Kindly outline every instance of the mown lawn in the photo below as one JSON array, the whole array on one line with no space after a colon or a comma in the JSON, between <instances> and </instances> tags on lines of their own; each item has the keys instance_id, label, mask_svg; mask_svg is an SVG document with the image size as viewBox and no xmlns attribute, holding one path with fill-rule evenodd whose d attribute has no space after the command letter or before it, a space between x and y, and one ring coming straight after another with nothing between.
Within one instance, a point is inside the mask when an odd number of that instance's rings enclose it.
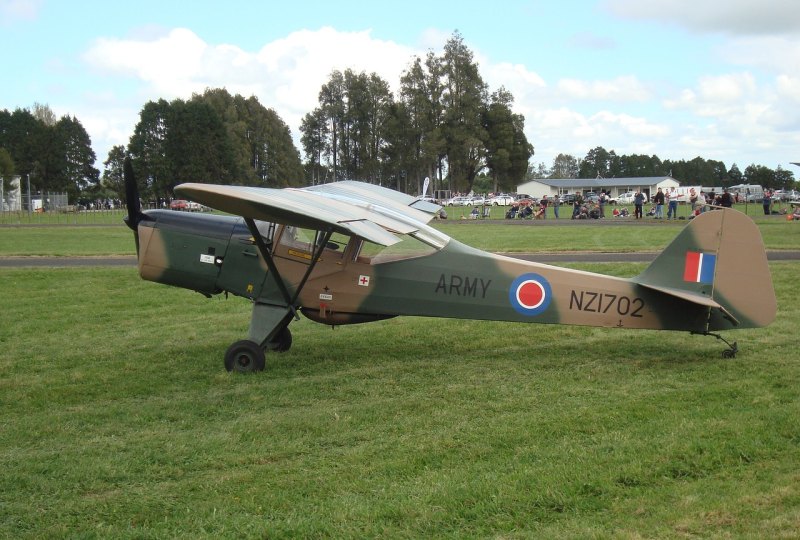
<instances>
[{"instance_id":1,"label":"mown lawn","mask_svg":"<svg viewBox=\"0 0 800 540\"><path fill-rule=\"evenodd\" d=\"M779 304L778 318L769 328L729 333L742 350L734 360L721 359L722 344L710 338L674 333L412 318L332 329L304 320L292 324L295 345L288 353L269 355L267 371L250 376L225 373L221 358L228 344L246 335L250 304L239 299L206 299L194 293L140 281L134 268L0 269L0 467L0 536L12 538L71 537L455 537L794 537L800 529L800 381L795 333L800 316L796 295L800 264L772 263ZM625 276L636 274L643 265L599 264L571 266Z\"/></svg>"},{"instance_id":2,"label":"mown lawn","mask_svg":"<svg viewBox=\"0 0 800 540\"><path fill-rule=\"evenodd\" d=\"M619 252L657 251L662 249L679 234L686 221L655 223L651 221L641 224L631 221L619 225L619 220L594 220L578 223L562 220L559 226L528 221L524 224L512 224L504 219L480 221L433 221L432 225L450 236L471 246L490 251L520 252L555 251L596 251ZM132 231L120 224L100 226L20 226L0 227L0 256L66 256L133 255L135 251ZM767 248L775 250L800 250L800 222L789 222L777 217L755 219Z\"/></svg>"}]
</instances>

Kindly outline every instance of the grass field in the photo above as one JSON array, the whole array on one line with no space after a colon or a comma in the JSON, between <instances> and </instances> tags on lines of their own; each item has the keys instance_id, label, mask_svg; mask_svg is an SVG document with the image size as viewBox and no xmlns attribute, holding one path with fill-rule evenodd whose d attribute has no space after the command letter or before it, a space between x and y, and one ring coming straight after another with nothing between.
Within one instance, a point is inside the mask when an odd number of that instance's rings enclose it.
<instances>
[{"instance_id":1,"label":"grass field","mask_svg":"<svg viewBox=\"0 0 800 540\"><path fill-rule=\"evenodd\" d=\"M548 251L597 251L620 252L655 251L663 249L679 232L687 221L638 224L632 221L621 225L613 220L575 223L564 219L564 226L541 226L540 222L528 222L523 225L511 224L504 220L491 220L476 222L449 221L434 221L434 226L451 236L471 246L490 251L523 252ZM0 227L0 256L54 256L133 255L135 250L131 231L121 224L121 215L114 224L87 226L64 225L56 226L20 226ZM800 249L800 223L787 221L777 217L756 219L767 248L775 250Z\"/></svg>"},{"instance_id":2,"label":"grass field","mask_svg":"<svg viewBox=\"0 0 800 540\"><path fill-rule=\"evenodd\" d=\"M411 318L331 329L304 319L292 324L295 345L288 353L268 355L267 371L250 376L225 373L221 364L226 346L247 334L250 304L240 299L206 299L195 293L140 281L134 268L44 269L0 269L0 408L0 536L11 538L74 537L150 538L197 537L389 537L626 537L797 537L800 526L800 372L797 359L798 263L771 263L780 312L771 327L728 334L742 349L735 360L721 359L722 344L710 338L675 333ZM610 227L574 238L584 227L544 228L500 226L496 229L468 226L456 230L475 246L489 236L500 249L520 236L538 248L570 241L604 246L637 243L628 228ZM46 229L36 241L62 254L132 253L132 238L127 228ZM0 255L19 249L31 237L9 236L9 231L40 234L38 228L0 229ZM644 267L636 264L570 265L620 276L634 275ZM796 246L798 228L781 222L781 233L765 233L768 243ZM678 228L662 226L664 236L646 241L667 244Z\"/></svg>"}]
</instances>

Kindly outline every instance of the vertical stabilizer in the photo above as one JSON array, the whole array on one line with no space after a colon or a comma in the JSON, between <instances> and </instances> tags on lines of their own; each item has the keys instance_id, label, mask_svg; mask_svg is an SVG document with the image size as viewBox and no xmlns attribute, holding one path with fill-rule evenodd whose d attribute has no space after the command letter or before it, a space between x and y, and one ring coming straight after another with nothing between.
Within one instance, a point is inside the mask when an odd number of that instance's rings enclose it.
<instances>
[{"instance_id":1,"label":"vertical stabilizer","mask_svg":"<svg viewBox=\"0 0 800 540\"><path fill-rule=\"evenodd\" d=\"M692 220L676 239L668 246L643 273L632 279L638 284L709 306L709 318L708 331L765 326L775 319L777 305L763 241L759 229L751 218L733 209L718 209L704 213Z\"/></svg>"}]
</instances>

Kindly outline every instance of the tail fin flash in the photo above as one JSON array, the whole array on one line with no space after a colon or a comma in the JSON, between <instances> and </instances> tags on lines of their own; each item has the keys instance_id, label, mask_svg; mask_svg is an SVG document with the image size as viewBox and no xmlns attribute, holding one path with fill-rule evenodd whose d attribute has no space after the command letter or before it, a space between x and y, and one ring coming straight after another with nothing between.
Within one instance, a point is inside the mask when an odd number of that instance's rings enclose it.
<instances>
[{"instance_id":1,"label":"tail fin flash","mask_svg":"<svg viewBox=\"0 0 800 540\"><path fill-rule=\"evenodd\" d=\"M643 273L632 279L638 284L709 308L708 331L766 326L775 319L777 305L764 246L759 230L751 218L733 209L721 209L703 213L692 221Z\"/></svg>"}]
</instances>

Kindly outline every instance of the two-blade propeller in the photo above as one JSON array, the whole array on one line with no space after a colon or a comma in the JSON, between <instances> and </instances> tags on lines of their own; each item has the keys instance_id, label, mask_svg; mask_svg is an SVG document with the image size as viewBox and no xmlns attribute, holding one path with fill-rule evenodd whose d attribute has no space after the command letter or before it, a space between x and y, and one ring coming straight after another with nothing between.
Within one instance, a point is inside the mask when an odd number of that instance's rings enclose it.
<instances>
[{"instance_id":1,"label":"two-blade propeller","mask_svg":"<svg viewBox=\"0 0 800 540\"><path fill-rule=\"evenodd\" d=\"M139 252L139 244L138 227L139 223L147 217L141 210L138 185L135 178L130 157L125 157L123 171L125 186L126 206L129 214L124 218L126 224L134 233L137 255Z\"/></svg>"}]
</instances>

